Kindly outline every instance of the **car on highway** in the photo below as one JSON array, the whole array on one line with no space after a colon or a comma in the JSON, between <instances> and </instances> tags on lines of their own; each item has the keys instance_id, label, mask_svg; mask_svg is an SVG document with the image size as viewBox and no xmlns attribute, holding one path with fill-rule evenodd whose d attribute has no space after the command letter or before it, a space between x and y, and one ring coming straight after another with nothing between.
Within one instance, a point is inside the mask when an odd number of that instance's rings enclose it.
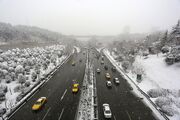
<instances>
[{"instance_id":1,"label":"car on highway","mask_svg":"<svg viewBox=\"0 0 180 120\"><path fill-rule=\"evenodd\" d=\"M98 73L102 72L101 71L99 68L95 71Z\"/></svg>"},{"instance_id":2,"label":"car on highway","mask_svg":"<svg viewBox=\"0 0 180 120\"><path fill-rule=\"evenodd\" d=\"M107 88L108 87L112 87L112 85L111 81L106 81Z\"/></svg>"},{"instance_id":3,"label":"car on highway","mask_svg":"<svg viewBox=\"0 0 180 120\"><path fill-rule=\"evenodd\" d=\"M104 64L104 61L101 61L101 64Z\"/></svg>"},{"instance_id":4,"label":"car on highway","mask_svg":"<svg viewBox=\"0 0 180 120\"><path fill-rule=\"evenodd\" d=\"M111 118L112 116L111 110L109 104L105 103L103 105L103 109L104 117L107 118Z\"/></svg>"},{"instance_id":5,"label":"car on highway","mask_svg":"<svg viewBox=\"0 0 180 120\"><path fill-rule=\"evenodd\" d=\"M75 66L75 62L73 60L72 65L73 66Z\"/></svg>"},{"instance_id":6,"label":"car on highway","mask_svg":"<svg viewBox=\"0 0 180 120\"><path fill-rule=\"evenodd\" d=\"M109 73L106 73L105 76L107 79L110 79L111 77Z\"/></svg>"},{"instance_id":7,"label":"car on highway","mask_svg":"<svg viewBox=\"0 0 180 120\"><path fill-rule=\"evenodd\" d=\"M108 66L106 64L104 67L105 70L108 70Z\"/></svg>"},{"instance_id":8,"label":"car on highway","mask_svg":"<svg viewBox=\"0 0 180 120\"><path fill-rule=\"evenodd\" d=\"M114 72L116 72L116 68L114 67L113 67L110 69Z\"/></svg>"},{"instance_id":9,"label":"car on highway","mask_svg":"<svg viewBox=\"0 0 180 120\"><path fill-rule=\"evenodd\" d=\"M72 88L72 92L75 93L77 93L79 89L79 84L78 83L74 83Z\"/></svg>"},{"instance_id":10,"label":"car on highway","mask_svg":"<svg viewBox=\"0 0 180 120\"><path fill-rule=\"evenodd\" d=\"M35 111L36 111L42 108L43 105L47 102L47 98L45 97L40 97L35 103L32 107L32 110Z\"/></svg>"},{"instance_id":11,"label":"car on highway","mask_svg":"<svg viewBox=\"0 0 180 120\"><path fill-rule=\"evenodd\" d=\"M104 60L104 56L102 56L102 60Z\"/></svg>"},{"instance_id":12,"label":"car on highway","mask_svg":"<svg viewBox=\"0 0 180 120\"><path fill-rule=\"evenodd\" d=\"M119 84L120 82L118 78L116 78L118 77L114 78L114 82L115 84Z\"/></svg>"}]
</instances>

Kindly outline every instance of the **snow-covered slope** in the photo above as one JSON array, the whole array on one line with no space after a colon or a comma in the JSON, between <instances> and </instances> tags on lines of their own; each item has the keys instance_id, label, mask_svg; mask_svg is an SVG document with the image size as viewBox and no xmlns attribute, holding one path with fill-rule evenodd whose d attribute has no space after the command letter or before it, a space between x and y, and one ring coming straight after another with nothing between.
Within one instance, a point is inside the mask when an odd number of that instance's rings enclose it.
<instances>
[{"instance_id":1,"label":"snow-covered slope","mask_svg":"<svg viewBox=\"0 0 180 120\"><path fill-rule=\"evenodd\" d=\"M37 83L49 73L57 66L61 64L66 58L68 56L64 54L64 52L65 46L61 45L52 45L54 46L40 47L35 48L29 49L31 48L21 49L14 49L2 52L0 55L0 109L4 108L8 111L13 108L19 103L26 92L32 88Z\"/></svg>"},{"instance_id":2,"label":"snow-covered slope","mask_svg":"<svg viewBox=\"0 0 180 120\"><path fill-rule=\"evenodd\" d=\"M144 84L144 82L143 81L149 81L149 83L152 83L152 86L161 87L159 88L174 89L179 90L180 88L180 63L177 63L170 66L168 65L164 62L164 58L162 54L158 55L150 55L149 54L148 59L143 59L145 58L138 56L137 58L136 56L136 61L140 64L141 64L145 71L146 75L146 77L140 84ZM149 88L147 84L146 88Z\"/></svg>"}]
</instances>

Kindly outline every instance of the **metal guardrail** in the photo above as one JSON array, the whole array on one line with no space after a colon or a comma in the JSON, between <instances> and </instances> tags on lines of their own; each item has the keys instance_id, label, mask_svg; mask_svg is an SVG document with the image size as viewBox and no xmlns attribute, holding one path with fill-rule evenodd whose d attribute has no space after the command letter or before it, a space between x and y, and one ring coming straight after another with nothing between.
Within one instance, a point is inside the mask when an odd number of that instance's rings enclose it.
<instances>
[{"instance_id":1,"label":"metal guardrail","mask_svg":"<svg viewBox=\"0 0 180 120\"><path fill-rule=\"evenodd\" d=\"M4 116L3 115L3 119L9 119L22 105L28 101L31 96L45 84L47 80L50 80L45 78L47 78L52 76L58 68L60 68L72 55L71 53L61 64L57 66L49 73L43 78L42 78L31 88L23 95L21 100L20 100L21 102L16 106L12 109L11 109L9 113ZM24 99L22 98L27 97ZM32 93L30 94L29 94L30 92ZM32 92L30 91L34 91Z\"/></svg>"},{"instance_id":2,"label":"metal guardrail","mask_svg":"<svg viewBox=\"0 0 180 120\"><path fill-rule=\"evenodd\" d=\"M97 95L96 83L95 70L93 73L93 86L94 86L93 90L94 96L93 95L94 100L93 98L94 102L94 118L92 119L97 120L98 120L99 116L98 118L98 102L97 98L98 100Z\"/></svg>"},{"instance_id":3,"label":"metal guardrail","mask_svg":"<svg viewBox=\"0 0 180 120\"><path fill-rule=\"evenodd\" d=\"M142 93L140 94L143 94L147 99L154 107L164 118L165 120L169 120L169 118L159 109L158 108L158 107L150 98L146 93L139 88L139 86L137 86L135 82L126 74L124 70L119 67L118 68L120 71L121 72L127 77L128 77L129 80L136 86L137 90L138 90ZM107 56L104 52L103 50L103 54L107 57ZM116 66L114 67L118 66L115 62ZM114 66L113 63L112 65ZM110 58L109 57L109 59L110 59ZM111 62L111 61L110 60L110 62Z\"/></svg>"}]
</instances>

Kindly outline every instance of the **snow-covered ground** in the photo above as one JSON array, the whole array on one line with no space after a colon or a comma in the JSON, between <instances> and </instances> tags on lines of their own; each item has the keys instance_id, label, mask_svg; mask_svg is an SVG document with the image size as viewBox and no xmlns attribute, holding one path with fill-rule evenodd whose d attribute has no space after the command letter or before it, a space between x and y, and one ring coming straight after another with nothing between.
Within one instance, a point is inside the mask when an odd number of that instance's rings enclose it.
<instances>
[{"instance_id":1,"label":"snow-covered ground","mask_svg":"<svg viewBox=\"0 0 180 120\"><path fill-rule=\"evenodd\" d=\"M159 108L167 115L169 115L168 118L172 120L180 120L179 110L180 106L180 91L178 87L180 80L179 82L180 75L179 64L175 64L171 66L167 66L164 61L164 56L161 54L157 55L150 55L149 58L145 58L138 56L135 61L133 65L134 67L138 66L142 67L143 71L143 78L142 82L138 82L136 81L136 77L132 70L131 69L128 73L124 73L124 70L122 75L127 79L131 78L135 84L139 86L140 89L151 96L151 98L150 98L157 106ZM122 71L121 63L116 61L114 58L118 57L106 50L104 50L105 55L109 58L111 62L115 65L118 70ZM150 103L149 105L147 100L148 107L149 106L157 116L158 113L157 110L153 110L154 108ZM133 87L133 85L130 81L129 84L130 82ZM138 92L137 90L136 93Z\"/></svg>"},{"instance_id":2,"label":"snow-covered ground","mask_svg":"<svg viewBox=\"0 0 180 120\"><path fill-rule=\"evenodd\" d=\"M64 53L65 46L61 45L52 45L54 46L38 47L34 48L18 49L18 48L2 52L0 55L0 105L0 109L4 108L8 111L16 106L21 100L24 94L29 90L37 83L49 73L57 66L61 64L67 57Z\"/></svg>"},{"instance_id":3,"label":"snow-covered ground","mask_svg":"<svg viewBox=\"0 0 180 120\"><path fill-rule=\"evenodd\" d=\"M102 48L103 49L105 48L103 47L95 49L99 52L101 52Z\"/></svg>"},{"instance_id":4,"label":"snow-covered ground","mask_svg":"<svg viewBox=\"0 0 180 120\"><path fill-rule=\"evenodd\" d=\"M144 69L145 74L143 78L142 82L139 83L136 81L135 74L131 73L128 75L132 77L135 83L136 82L140 88L151 96L153 101L168 115L169 115L169 118L173 120L180 120L180 63L177 63L170 66L165 63L164 60L165 58L163 54L159 54L158 56L156 55L149 55L148 58L140 57L142 56L137 56L135 61L133 65L135 67L139 65Z\"/></svg>"}]
</instances>

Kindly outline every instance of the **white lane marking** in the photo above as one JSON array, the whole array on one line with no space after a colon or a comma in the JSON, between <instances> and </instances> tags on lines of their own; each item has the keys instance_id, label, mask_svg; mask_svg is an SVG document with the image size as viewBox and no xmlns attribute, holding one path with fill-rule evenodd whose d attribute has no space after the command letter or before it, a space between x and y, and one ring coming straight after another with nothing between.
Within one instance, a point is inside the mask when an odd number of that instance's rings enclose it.
<instances>
[{"instance_id":1,"label":"white lane marking","mask_svg":"<svg viewBox=\"0 0 180 120\"><path fill-rule=\"evenodd\" d=\"M116 117L114 116L113 115L114 119L115 120L116 120Z\"/></svg>"},{"instance_id":2,"label":"white lane marking","mask_svg":"<svg viewBox=\"0 0 180 120\"><path fill-rule=\"evenodd\" d=\"M64 92L62 98L61 96L61 101L63 99L67 91L67 88Z\"/></svg>"},{"instance_id":3,"label":"white lane marking","mask_svg":"<svg viewBox=\"0 0 180 120\"><path fill-rule=\"evenodd\" d=\"M58 119L59 120L60 120L64 111L64 108L63 108Z\"/></svg>"},{"instance_id":4,"label":"white lane marking","mask_svg":"<svg viewBox=\"0 0 180 120\"><path fill-rule=\"evenodd\" d=\"M44 120L49 112L51 108L49 108L46 113L42 120Z\"/></svg>"},{"instance_id":5,"label":"white lane marking","mask_svg":"<svg viewBox=\"0 0 180 120\"><path fill-rule=\"evenodd\" d=\"M132 120L129 113L128 112L127 110L126 112L129 118L129 120Z\"/></svg>"}]
</instances>

